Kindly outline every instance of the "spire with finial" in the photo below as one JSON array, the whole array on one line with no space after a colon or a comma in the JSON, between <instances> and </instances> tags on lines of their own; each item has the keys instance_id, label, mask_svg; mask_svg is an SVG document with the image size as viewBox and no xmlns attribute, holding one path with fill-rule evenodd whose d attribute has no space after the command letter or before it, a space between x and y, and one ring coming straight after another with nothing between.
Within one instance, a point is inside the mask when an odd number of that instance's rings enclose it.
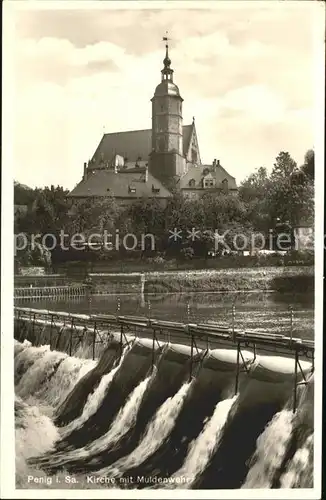
<instances>
[{"instance_id":1,"label":"spire with finial","mask_svg":"<svg viewBox=\"0 0 326 500\"><path fill-rule=\"evenodd\" d=\"M162 81L167 80L173 82L173 71L170 67L171 65L171 61L169 57L168 50L169 49L168 42L170 40L167 36L168 32L166 30L166 35L163 39L166 43L165 42L166 53L165 57L163 61L164 67L161 72L162 74Z\"/></svg>"}]
</instances>

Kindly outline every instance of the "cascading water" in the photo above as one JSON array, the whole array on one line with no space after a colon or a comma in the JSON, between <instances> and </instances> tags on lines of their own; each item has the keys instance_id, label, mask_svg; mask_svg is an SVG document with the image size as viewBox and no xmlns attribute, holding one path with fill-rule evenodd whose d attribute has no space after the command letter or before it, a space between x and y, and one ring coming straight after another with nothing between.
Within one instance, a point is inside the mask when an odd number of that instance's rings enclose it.
<instances>
[{"instance_id":1,"label":"cascading water","mask_svg":"<svg viewBox=\"0 0 326 500\"><path fill-rule=\"evenodd\" d=\"M314 436L312 433L306 440L303 446L296 451L292 459L288 465L285 473L280 478L281 487L286 488L296 488L298 487L309 488L313 487L313 452Z\"/></svg>"},{"instance_id":2,"label":"cascading water","mask_svg":"<svg viewBox=\"0 0 326 500\"><path fill-rule=\"evenodd\" d=\"M258 380L248 399L247 374L237 396L216 402L234 376L234 371L230 371L230 379L220 367L220 360L210 359L209 370L216 370L213 378L204 373L198 386L199 377L188 384L183 382L188 375L184 352L179 354L177 347L173 347L170 363L176 363L180 370L179 379L173 376L174 384L167 390L166 370L172 366L165 358L148 377L152 361L152 355L148 341L127 352L127 347L118 361L109 354L101 362L73 357L50 350L48 346L34 347L25 343L15 345L16 393L23 397L15 397L17 487L39 487L25 484L27 475L61 478L63 487L65 474L78 476L82 488L134 487L195 488L205 482L217 459L218 469L223 471L227 442L234 446L230 436L246 417L248 408L252 411L256 395L267 398L264 383ZM293 413L285 409L275 414L291 395L291 390L278 384L275 394L284 391L283 401L263 423L257 421L259 428L248 449L235 463L237 479L234 487L253 488L274 488L273 478L277 475L277 487L311 487L313 434L297 445L293 437ZM85 403L81 414L64 427L56 428L51 417L66 398L77 392ZM188 415L197 411L198 395L205 386L205 398L212 398L213 403L207 406L199 419L190 420L190 425L185 425ZM88 484L85 479L89 474L94 478L116 478L116 484ZM94 368L97 382L92 385L84 375ZM189 437L190 427L195 423L196 431ZM247 465L255 448L251 468ZM216 393L216 383L221 383L220 392ZM311 424L306 422L305 429L309 431ZM132 477L132 484L128 484L128 477ZM288 451L291 437L292 449ZM214 480L214 469L210 481ZM225 353L221 349L220 358ZM151 480L155 475L157 482ZM105 418L111 411L110 418Z\"/></svg>"},{"instance_id":3,"label":"cascading water","mask_svg":"<svg viewBox=\"0 0 326 500\"><path fill-rule=\"evenodd\" d=\"M139 407L145 392L151 379L151 375L140 383L134 390L128 399L125 405L121 410L110 427L107 433L82 448L59 454L58 458L54 458L52 462L58 465L63 465L69 463L70 460L87 458L90 455L104 451L108 445L117 443L126 432L134 425Z\"/></svg>"},{"instance_id":4,"label":"cascading water","mask_svg":"<svg viewBox=\"0 0 326 500\"><path fill-rule=\"evenodd\" d=\"M96 365L96 361L88 359L82 359L75 357L71 357L67 356L60 364L56 372L48 384L41 388L36 394L36 396L51 406L56 407L63 401L66 396L77 382Z\"/></svg>"},{"instance_id":5,"label":"cascading water","mask_svg":"<svg viewBox=\"0 0 326 500\"><path fill-rule=\"evenodd\" d=\"M67 355L57 351L47 351L41 358L34 362L32 366L28 369L25 376L21 380L16 389L16 394L23 398L36 393L39 390L40 386L54 374L59 363L65 359Z\"/></svg>"},{"instance_id":6,"label":"cascading water","mask_svg":"<svg viewBox=\"0 0 326 500\"><path fill-rule=\"evenodd\" d=\"M109 373L102 377L99 385L94 392L94 393L89 396L86 402L82 415L73 421L61 430L61 438L63 439L69 435L74 430L82 426L91 416L95 414L101 404L102 401L105 396L106 392L116 373L120 368L127 353L129 349L127 346L124 350L116 367L112 369Z\"/></svg>"},{"instance_id":7,"label":"cascading water","mask_svg":"<svg viewBox=\"0 0 326 500\"><path fill-rule=\"evenodd\" d=\"M27 405L21 398L16 397L15 402L15 440L16 462L16 476L18 480L18 487L20 484L20 480L27 477L31 472L27 464L28 459L49 451L53 448L54 444L59 438L59 432L49 417L41 413L39 407Z\"/></svg>"},{"instance_id":8,"label":"cascading water","mask_svg":"<svg viewBox=\"0 0 326 500\"><path fill-rule=\"evenodd\" d=\"M249 471L242 488L270 488L275 474L281 465L290 440L293 427L293 412L285 409L275 415L264 431L259 437L257 441L257 447L253 459L253 464Z\"/></svg>"},{"instance_id":9,"label":"cascading water","mask_svg":"<svg viewBox=\"0 0 326 500\"><path fill-rule=\"evenodd\" d=\"M141 441L132 453L116 462L113 466L99 471L99 474L106 474L117 475L131 467L134 467L138 465L154 452L169 434L181 409L181 408L191 386L191 382L183 384L179 391L172 397L167 399L159 409L146 429Z\"/></svg>"},{"instance_id":10,"label":"cascading water","mask_svg":"<svg viewBox=\"0 0 326 500\"><path fill-rule=\"evenodd\" d=\"M189 488L198 476L203 472L209 461L219 444L225 424L232 409L236 404L238 396L237 394L232 398L221 401L217 404L212 417L208 420L199 436L190 444L186 460L181 468L170 477L175 480L175 482L171 481L169 487L180 487ZM176 478L184 478L185 482L178 482Z\"/></svg>"},{"instance_id":11,"label":"cascading water","mask_svg":"<svg viewBox=\"0 0 326 500\"><path fill-rule=\"evenodd\" d=\"M24 349L18 353L14 360L15 366L15 385L18 383L22 375L24 375L27 370L32 366L34 362L46 353L50 351L50 345L42 345L44 346L36 347L32 346Z\"/></svg>"}]
</instances>

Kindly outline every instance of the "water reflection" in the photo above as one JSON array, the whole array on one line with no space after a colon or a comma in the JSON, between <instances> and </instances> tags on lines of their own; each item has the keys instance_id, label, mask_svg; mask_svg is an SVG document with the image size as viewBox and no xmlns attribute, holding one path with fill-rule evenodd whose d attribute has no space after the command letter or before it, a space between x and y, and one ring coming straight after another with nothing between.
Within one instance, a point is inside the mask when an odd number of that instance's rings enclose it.
<instances>
[{"instance_id":1,"label":"water reflection","mask_svg":"<svg viewBox=\"0 0 326 500\"><path fill-rule=\"evenodd\" d=\"M94 296L89 299L85 298L58 299L22 300L16 303L25 306L81 313L104 313L142 315L160 319L190 322L213 322L228 326L232 326L232 306L235 310L235 327L249 330L258 330L289 335L291 328L291 307L293 311L293 336L309 339L314 339L314 295L309 293L303 294L268 292L248 292L224 293L204 293L150 294L143 297L139 294L127 294Z\"/></svg>"}]
</instances>

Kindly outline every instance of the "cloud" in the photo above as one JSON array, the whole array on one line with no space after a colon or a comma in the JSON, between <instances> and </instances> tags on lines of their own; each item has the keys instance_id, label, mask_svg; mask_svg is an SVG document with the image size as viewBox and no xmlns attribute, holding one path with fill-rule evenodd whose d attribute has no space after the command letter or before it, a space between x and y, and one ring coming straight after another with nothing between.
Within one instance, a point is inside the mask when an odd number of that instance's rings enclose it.
<instances>
[{"instance_id":1,"label":"cloud","mask_svg":"<svg viewBox=\"0 0 326 500\"><path fill-rule=\"evenodd\" d=\"M184 99L183 114L185 125L195 116L202 160L209 162L216 157L239 181L260 165L271 166L279 150L286 149L300 162L306 150L313 147L312 121L313 97L313 56L312 35L314 27L310 11L291 8L288 3L281 8L227 8L216 11L211 10L81 11L32 11L20 13L17 19L14 55L16 72L15 109L15 176L22 182L41 185L53 183L71 187L81 178L83 162L91 157L105 129L110 132L151 127L151 98L160 79L164 49L161 38L167 28L173 39L170 52L176 80Z\"/></svg>"}]
</instances>

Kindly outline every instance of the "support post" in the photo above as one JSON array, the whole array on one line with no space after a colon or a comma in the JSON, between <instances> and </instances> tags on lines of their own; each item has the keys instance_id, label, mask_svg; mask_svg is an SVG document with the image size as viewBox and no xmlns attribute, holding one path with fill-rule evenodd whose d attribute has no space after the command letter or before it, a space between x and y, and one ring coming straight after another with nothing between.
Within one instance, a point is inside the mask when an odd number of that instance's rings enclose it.
<instances>
[{"instance_id":1,"label":"support post","mask_svg":"<svg viewBox=\"0 0 326 500\"><path fill-rule=\"evenodd\" d=\"M35 341L35 319L36 321L35 312L33 315L32 330L32 337L34 343Z\"/></svg>"},{"instance_id":2,"label":"support post","mask_svg":"<svg viewBox=\"0 0 326 500\"><path fill-rule=\"evenodd\" d=\"M69 356L73 355L72 354L72 346L73 334L74 320L72 317L70 331L70 335L69 352Z\"/></svg>"},{"instance_id":3,"label":"support post","mask_svg":"<svg viewBox=\"0 0 326 500\"><path fill-rule=\"evenodd\" d=\"M124 334L123 325L121 325L120 332L120 357L122 356L123 350L123 336Z\"/></svg>"},{"instance_id":4,"label":"support post","mask_svg":"<svg viewBox=\"0 0 326 500\"><path fill-rule=\"evenodd\" d=\"M192 377L193 363L193 355L194 343L194 339L192 334L191 337L191 352L190 359L189 382L190 382Z\"/></svg>"},{"instance_id":5,"label":"support post","mask_svg":"<svg viewBox=\"0 0 326 500\"><path fill-rule=\"evenodd\" d=\"M141 297L141 306L144 307L145 305L145 273L143 273L140 275L140 279Z\"/></svg>"},{"instance_id":6,"label":"support post","mask_svg":"<svg viewBox=\"0 0 326 500\"><path fill-rule=\"evenodd\" d=\"M95 321L94 326L93 336L92 349L92 359L95 360L95 355L96 339L96 329L97 325Z\"/></svg>"},{"instance_id":7,"label":"support post","mask_svg":"<svg viewBox=\"0 0 326 500\"><path fill-rule=\"evenodd\" d=\"M155 329L153 329L152 340L152 372L154 368L155 356L155 342L156 338Z\"/></svg>"},{"instance_id":8,"label":"support post","mask_svg":"<svg viewBox=\"0 0 326 500\"><path fill-rule=\"evenodd\" d=\"M236 372L235 389L235 396L238 392L239 379L240 367L240 363L239 365L240 359L240 342L238 342L237 347L237 363Z\"/></svg>"},{"instance_id":9,"label":"support post","mask_svg":"<svg viewBox=\"0 0 326 500\"><path fill-rule=\"evenodd\" d=\"M51 318L50 331L50 348L51 350L52 343L52 339L53 323L53 314L51 314Z\"/></svg>"},{"instance_id":10,"label":"support post","mask_svg":"<svg viewBox=\"0 0 326 500\"><path fill-rule=\"evenodd\" d=\"M296 348L295 353L295 369L294 378L293 397L293 413L295 413L297 405L297 378L298 360L298 351Z\"/></svg>"},{"instance_id":11,"label":"support post","mask_svg":"<svg viewBox=\"0 0 326 500\"><path fill-rule=\"evenodd\" d=\"M232 336L234 343L235 341L235 306L233 303L232 310Z\"/></svg>"},{"instance_id":12,"label":"support post","mask_svg":"<svg viewBox=\"0 0 326 500\"><path fill-rule=\"evenodd\" d=\"M293 335L293 309L291 305L290 308L290 337L292 343Z\"/></svg>"}]
</instances>

